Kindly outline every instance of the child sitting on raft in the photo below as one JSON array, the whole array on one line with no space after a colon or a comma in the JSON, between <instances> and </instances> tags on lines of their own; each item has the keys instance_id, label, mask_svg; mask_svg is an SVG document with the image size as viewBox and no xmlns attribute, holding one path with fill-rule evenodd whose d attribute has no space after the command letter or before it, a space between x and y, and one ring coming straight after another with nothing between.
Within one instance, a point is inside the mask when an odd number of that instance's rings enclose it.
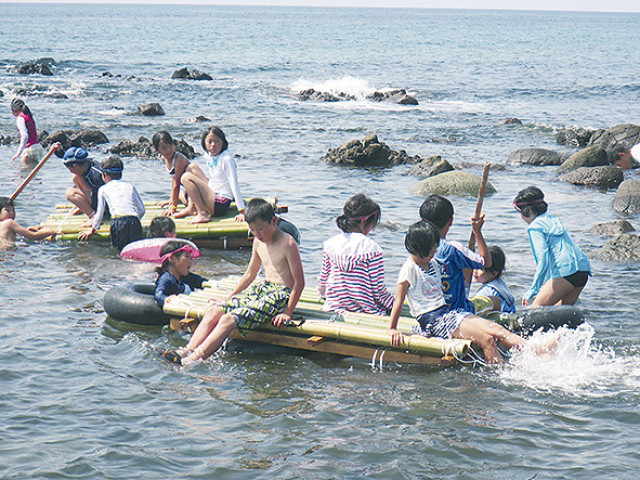
<instances>
[{"instance_id":1,"label":"child sitting on raft","mask_svg":"<svg viewBox=\"0 0 640 480\"><path fill-rule=\"evenodd\" d=\"M67 200L75 206L74 214L82 213L88 216L90 220L88 224L82 226L89 226L97 207L97 193L99 188L105 183L102 177L102 169L100 164L96 161L89 158L88 152L82 148L78 147L71 147L65 151L63 158L63 162L65 166L72 174L72 179L74 186L67 189L65 195Z\"/></svg>"},{"instance_id":2,"label":"child sitting on raft","mask_svg":"<svg viewBox=\"0 0 640 480\"><path fill-rule=\"evenodd\" d=\"M188 172L206 183L208 180L205 174L198 165L190 162L188 158L176 149L175 141L167 131L163 130L154 134L152 138L152 143L155 150L161 157L164 160L168 173L171 177L171 189L169 202L160 206L166 206L167 208L163 213L164 216L176 215L177 218L184 216L182 211L177 211L178 203L181 200L186 206L186 212L193 212L195 207L191 201L180 195L180 188L182 184L182 178L185 172Z\"/></svg>"},{"instance_id":3,"label":"child sitting on raft","mask_svg":"<svg viewBox=\"0 0 640 480\"><path fill-rule=\"evenodd\" d=\"M468 292L464 273L464 269L485 269L491 267L491 257L481 230L484 222L484 214L479 218L471 218L471 224L478 246L478 253L457 242L448 240L446 236L453 223L454 217L454 211L453 204L445 197L438 195L429 195L422 204L419 211L422 220L430 222L438 228L441 237L434 257L439 267L443 282L442 286L446 303L453 309L482 314L493 310L493 302L475 296L473 303L468 298Z\"/></svg>"},{"instance_id":4,"label":"child sitting on raft","mask_svg":"<svg viewBox=\"0 0 640 480\"><path fill-rule=\"evenodd\" d=\"M406 298L410 308L411 315L415 317L419 325L414 328L415 333L426 336L468 339L483 350L486 361L490 363L500 363L504 361L497 346L497 342L508 348L522 348L526 341L521 337L508 331L500 325L477 316L468 311L458 310L446 303L442 289L442 281L439 268L434 258L440 238L440 231L430 222L420 221L409 228L405 238L405 246L410 255L402 267L399 275L395 299L390 317L389 330L394 348L400 346L404 340L404 335L396 329L403 305Z\"/></svg>"},{"instance_id":5,"label":"child sitting on raft","mask_svg":"<svg viewBox=\"0 0 640 480\"><path fill-rule=\"evenodd\" d=\"M137 190L133 184L121 180L123 169L123 161L116 155L111 155L102 163L102 176L105 183L98 191L98 199L96 212L90 229L82 232L78 235L78 239L82 241L86 240L99 229L107 206L111 214L110 234L111 244L120 250L128 244L143 237L142 228L140 220L145 213L145 207Z\"/></svg>"},{"instance_id":6,"label":"child sitting on raft","mask_svg":"<svg viewBox=\"0 0 640 480\"><path fill-rule=\"evenodd\" d=\"M523 220L529 225L527 229L531 246L536 263L536 270L532 285L523 296L521 305L535 307L553 305L573 305L586 284L590 273L590 263L583 251L574 242L558 217L547 213L548 206L544 199L544 193L533 185L520 191L515 198L513 204L515 209L520 213Z\"/></svg>"},{"instance_id":7,"label":"child sitting on raft","mask_svg":"<svg viewBox=\"0 0 640 480\"><path fill-rule=\"evenodd\" d=\"M10 247L15 245L16 234L31 240L42 240L56 233L52 230L47 230L40 226L30 226L26 228L19 224L15 219L15 210L13 202L9 197L0 197L0 248Z\"/></svg>"},{"instance_id":8,"label":"child sitting on raft","mask_svg":"<svg viewBox=\"0 0 640 480\"><path fill-rule=\"evenodd\" d=\"M177 351L168 350L162 353L162 357L169 362L181 365L187 365L206 358L217 350L235 328L243 335L269 321L275 326L283 327L288 324L304 287L304 274L297 244L291 236L279 230L273 208L269 203L262 199L257 198L248 202L246 210L246 219L254 238L251 258L245 273L227 298L208 307L192 338L184 348ZM265 271L265 280L252 285L262 266Z\"/></svg>"},{"instance_id":9,"label":"child sitting on raft","mask_svg":"<svg viewBox=\"0 0 640 480\"><path fill-rule=\"evenodd\" d=\"M211 217L223 215L228 211L232 200L235 200L239 214L235 217L236 221L245 221L243 211L245 206L237 180L237 167L233 156L228 150L228 143L224 134L219 127L210 127L203 132L201 140L202 147L205 151L205 158L209 171L209 181L187 170L182 176L181 182L185 189L191 204L173 217L179 218L191 215L197 216L188 223L205 223L210 221Z\"/></svg>"},{"instance_id":10,"label":"child sitting on raft","mask_svg":"<svg viewBox=\"0 0 640 480\"><path fill-rule=\"evenodd\" d=\"M188 294L197 289L201 289L203 284L207 279L191 272L192 263L192 259L200 256L200 252L184 242L177 240L169 240L162 248L160 252L161 258L160 257L161 265L156 271L158 275L156 282L154 297L159 306L162 308L167 297L180 294Z\"/></svg>"},{"instance_id":11,"label":"child sitting on raft","mask_svg":"<svg viewBox=\"0 0 640 480\"><path fill-rule=\"evenodd\" d=\"M343 213L335 220L342 233L324 242L322 265L317 287L320 297L326 299L322 310L340 312L363 312L381 315L387 314L391 309L394 298L387 288L384 281L384 269L382 249L367 236L380 221L381 213L379 205L364 194L357 194L348 199L343 208Z\"/></svg>"},{"instance_id":12,"label":"child sitting on raft","mask_svg":"<svg viewBox=\"0 0 640 480\"><path fill-rule=\"evenodd\" d=\"M483 285L476 293L476 297L484 296L492 300L494 304L494 310L502 312L513 313L516 311L515 302L515 298L501 276L505 266L506 260L505 254L501 248L497 246L490 246L489 251L491 258L491 266L483 270L474 270L473 275L473 280Z\"/></svg>"}]
</instances>

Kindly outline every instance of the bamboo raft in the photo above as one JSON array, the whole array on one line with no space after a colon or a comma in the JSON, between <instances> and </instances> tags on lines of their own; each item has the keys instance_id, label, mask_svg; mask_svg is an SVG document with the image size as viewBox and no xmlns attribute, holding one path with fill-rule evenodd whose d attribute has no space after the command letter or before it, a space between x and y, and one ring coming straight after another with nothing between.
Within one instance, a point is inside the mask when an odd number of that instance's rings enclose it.
<instances>
[{"instance_id":1,"label":"bamboo raft","mask_svg":"<svg viewBox=\"0 0 640 480\"><path fill-rule=\"evenodd\" d=\"M252 238L248 226L245 222L236 222L234 218L238 212L234 202L225 215L212 218L211 222L195 224L188 223L193 217L173 219L176 225L176 232L178 237L191 240L200 247L227 248L238 248L250 246ZM89 228L82 225L88 220L85 214L71 215L74 207L70 204L62 204L56 206L54 213L49 215L40 226L58 232L53 239L60 241L77 241L79 233ZM153 218L162 215L164 208L160 207L161 202L144 202L146 212L141 221L145 234ZM110 241L110 219L105 219L98 231L89 238L90 241L105 242ZM276 213L283 213L287 211L287 206L275 206ZM273 197L270 202L275 205L277 200Z\"/></svg>"},{"instance_id":2,"label":"bamboo raft","mask_svg":"<svg viewBox=\"0 0 640 480\"><path fill-rule=\"evenodd\" d=\"M416 323L413 318L401 317L397 329L405 334L405 341L401 348L394 348L391 344L391 338L388 332L388 317L359 313L348 313L338 314L322 311L322 304L314 290L306 287L295 311L290 325L281 330L266 323L262 328L250 331L243 337L237 331L231 337L246 341L262 343L298 349L370 359L375 363L376 359L404 363L411 363L446 366L456 364L467 355L471 342L467 340L453 339L430 338L412 334L412 328ZM172 316L181 317L171 320L171 328L192 331L204 314L210 298L226 298L236 284L235 279L226 279L216 282L211 282L202 290L195 291L188 295L171 296L165 303L163 311Z\"/></svg>"}]
</instances>

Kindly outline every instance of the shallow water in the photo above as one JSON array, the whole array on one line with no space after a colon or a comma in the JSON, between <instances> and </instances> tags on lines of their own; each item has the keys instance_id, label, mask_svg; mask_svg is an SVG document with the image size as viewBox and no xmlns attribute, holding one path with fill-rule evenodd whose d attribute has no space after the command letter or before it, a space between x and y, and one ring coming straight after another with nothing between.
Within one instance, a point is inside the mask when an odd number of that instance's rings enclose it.
<instances>
[{"instance_id":1,"label":"shallow water","mask_svg":"<svg viewBox=\"0 0 640 480\"><path fill-rule=\"evenodd\" d=\"M0 385L0 477L5 478L381 478L635 478L638 465L640 360L637 293L637 264L591 263L594 273L579 303L589 323L575 332L561 332L558 354L540 359L523 352L501 368L431 368L390 364L373 367L365 361L263 347L238 346L188 370L174 369L155 358L154 348L183 345L187 338L165 329L135 327L107 320L100 301L110 286L136 280L153 281L152 266L123 262L106 246L18 242L18 248L0 252ZM381 203L384 222L371 236L384 248L388 285L392 286L405 256L402 235L416 217L422 199L407 192L418 181L403 166L372 171L327 166L320 158L328 149L375 131L390 147L426 157L437 153L479 174L484 161L502 165L511 151L530 146L572 151L555 144L554 131L569 124L601 129L620 123L640 123L637 34L640 15L466 11L143 6L25 5L4 4L0 18L0 102L0 134L16 135L8 105L16 90L65 92L69 100L54 100L41 94L24 96L40 127L49 130L98 126L114 144L166 128L198 149L202 125L188 122L197 115L206 115L225 130L238 161L241 186L246 195L278 196L303 234L302 255L308 285L313 285L320 268L321 242L337 232L334 220L348 196L363 190ZM499 192L485 200L486 238L504 247L509 261L505 278L518 298L525 290L535 271L523 223L510 205L516 191L532 183L543 188L552 207L588 254L607 240L587 233L592 224L622 218L611 209L614 192L579 188L556 181L554 168L524 168L491 172L490 180ZM70 174L54 157L18 199L16 210L22 224L38 224L64 197ZM297 102L294 92L307 86L339 89L363 97L373 89L406 88L421 101L418 107L353 102L325 104ZM149 201L168 195L169 181L161 162L130 158L124 173ZM247 251L205 251L195 270L211 279L242 272L248 260ZM46 56L56 59L55 77L16 76L1 66ZM466 242L475 199L453 198L457 216L450 237ZM0 148L5 167L1 191L10 194L29 172L9 162L14 146ZM171 82L170 73L185 64L213 75L213 82ZM134 115L137 104L160 101L168 115L156 119ZM523 126L497 126L501 118L521 117ZM29 17L30 29L14 26ZM104 70L123 77L102 78ZM91 152L102 159L103 146Z\"/></svg>"}]
</instances>

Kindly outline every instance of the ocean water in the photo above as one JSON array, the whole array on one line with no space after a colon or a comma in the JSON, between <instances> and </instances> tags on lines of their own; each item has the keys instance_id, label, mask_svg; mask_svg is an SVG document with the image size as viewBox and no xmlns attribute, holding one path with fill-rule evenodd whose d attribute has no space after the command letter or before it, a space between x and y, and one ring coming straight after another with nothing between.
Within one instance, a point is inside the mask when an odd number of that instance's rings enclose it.
<instances>
[{"instance_id":1,"label":"ocean water","mask_svg":"<svg viewBox=\"0 0 640 480\"><path fill-rule=\"evenodd\" d=\"M155 358L154 348L183 345L187 338L165 329L129 326L106 319L100 301L111 285L154 280L152 266L122 262L108 246L19 242L17 248L0 252L0 478L103 479L147 478L312 479L496 479L635 479L640 462L637 446L640 436L640 328L638 322L638 264L592 261L593 274L579 302L588 322L577 331L561 331L558 353L545 358L516 355L499 368L430 368L391 364L371 366L366 361L261 347L223 351L190 369L175 369ZM518 147L543 147L570 154L573 150L555 144L555 131L566 126L605 128L621 123L640 123L640 54L637 47L640 14L619 14L377 9L1 4L0 27L0 135L17 135L8 102L20 90L41 128L50 131L97 126L113 144L167 129L199 150L203 126L189 120L203 114L226 132L231 151L237 154L241 188L246 195L278 196L303 234L302 256L308 285L314 285L320 266L322 241L338 232L334 221L347 197L362 190L382 204L383 222L371 237L384 248L388 285L392 287L404 258L403 233L417 218L421 198L408 193L418 179L407 174L408 166L372 170L346 169L327 165L321 158L327 149L374 132L391 147L424 157L438 154L478 175L485 161L501 166ZM485 200L485 237L504 248L509 261L505 278L517 297L525 291L535 270L523 223L510 204L519 189L534 183L544 189L550 206L589 255L607 240L587 233L592 224L624 218L611 209L614 193L559 183L554 168L493 169L489 179L499 192ZM26 225L40 223L63 197L71 179L59 160L53 158L17 199L17 220ZM125 176L150 200L168 196L169 178L158 160L126 158ZM211 278L243 273L248 252L206 250L194 269ZM0 194L9 196L29 172L10 160L16 146L2 146ZM421 102L417 107L373 103L363 99L370 91L404 87ZM352 93L359 100L329 104L297 101L295 92L308 87ZM452 198L457 213L450 238L466 241L475 198ZM56 60L53 77L15 75L10 66L45 56ZM183 66L200 69L215 78L209 82L171 81L171 72ZM160 102L167 116L151 118L135 115L138 103ZM505 117L520 117L523 125L497 125ZM64 93L69 99L52 99L49 93ZM91 150L102 159L106 145Z\"/></svg>"}]
</instances>

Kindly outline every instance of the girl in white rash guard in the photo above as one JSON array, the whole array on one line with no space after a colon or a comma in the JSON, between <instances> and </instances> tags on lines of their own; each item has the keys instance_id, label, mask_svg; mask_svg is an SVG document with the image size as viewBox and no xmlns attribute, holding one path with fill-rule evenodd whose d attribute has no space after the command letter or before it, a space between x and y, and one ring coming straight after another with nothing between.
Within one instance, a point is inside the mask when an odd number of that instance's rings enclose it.
<instances>
[{"instance_id":1,"label":"girl in white rash guard","mask_svg":"<svg viewBox=\"0 0 640 480\"><path fill-rule=\"evenodd\" d=\"M201 140L201 144L206 153L205 157L209 171L209 178L208 182L190 172L185 172L182 177L181 183L185 187L189 200L193 204L191 209L188 207L175 216L177 218L189 215L197 215L190 223L204 223L209 222L212 216L222 215L228 211L231 201L235 199L236 204L239 214L235 217L235 221L244 221L245 218L243 212L245 206L238 183L236 163L232 155L228 150L228 143L222 130L217 127L210 127L204 131Z\"/></svg>"}]
</instances>

